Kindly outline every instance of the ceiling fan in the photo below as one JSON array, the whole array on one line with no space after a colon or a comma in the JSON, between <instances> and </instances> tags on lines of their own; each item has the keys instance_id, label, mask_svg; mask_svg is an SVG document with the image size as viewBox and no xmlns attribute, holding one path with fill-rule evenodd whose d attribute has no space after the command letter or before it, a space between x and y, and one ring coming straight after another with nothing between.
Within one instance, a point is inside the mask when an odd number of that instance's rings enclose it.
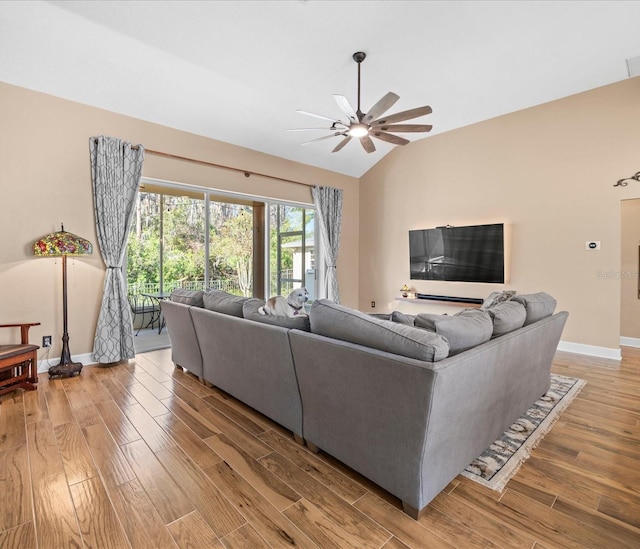
<instances>
[{"instance_id":1,"label":"ceiling fan","mask_svg":"<svg viewBox=\"0 0 640 549\"><path fill-rule=\"evenodd\" d=\"M373 153L376 149L371 137L397 145L406 145L410 141L393 133L428 132L432 129L432 125L418 124L395 124L400 122L430 114L432 110L430 106L423 106L383 117L386 112L399 100L399 96L392 92L388 92L366 113L361 112L360 97L361 65L367 55L363 52L357 52L352 55L358 66L357 110L354 110L348 99L341 95L334 94L334 99L347 118L347 122L342 120L325 116L302 110L296 112L331 122L331 126L327 128L304 128L292 129L287 131L305 131L318 130L331 131L331 134L304 142L303 145L339 136L344 137L331 152L338 152L353 138L359 138L361 144L367 153Z\"/></svg>"}]
</instances>

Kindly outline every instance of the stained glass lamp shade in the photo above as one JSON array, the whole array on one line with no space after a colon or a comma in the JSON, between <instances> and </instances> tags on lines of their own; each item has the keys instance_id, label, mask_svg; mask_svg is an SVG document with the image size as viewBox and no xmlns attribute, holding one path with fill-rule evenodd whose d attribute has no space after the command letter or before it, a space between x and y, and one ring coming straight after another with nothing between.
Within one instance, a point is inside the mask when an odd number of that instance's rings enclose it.
<instances>
[{"instance_id":1,"label":"stained glass lamp shade","mask_svg":"<svg viewBox=\"0 0 640 549\"><path fill-rule=\"evenodd\" d=\"M93 253L93 246L89 241L72 233L65 231L63 224L61 230L45 236L34 243L34 255L39 256L62 257L63 281L63 327L62 348L60 364L51 368L49 372L51 376L53 368L67 367L75 373L79 373L82 367L82 363L74 363L72 362L68 344L69 340L67 318L67 267L66 260L67 256L87 255Z\"/></svg>"}]
</instances>

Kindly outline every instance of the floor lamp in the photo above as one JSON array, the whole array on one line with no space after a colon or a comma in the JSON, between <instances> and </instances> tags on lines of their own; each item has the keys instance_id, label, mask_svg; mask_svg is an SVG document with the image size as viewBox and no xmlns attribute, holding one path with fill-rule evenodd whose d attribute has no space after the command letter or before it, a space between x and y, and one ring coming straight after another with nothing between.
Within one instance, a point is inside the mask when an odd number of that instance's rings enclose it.
<instances>
[{"instance_id":1,"label":"floor lamp","mask_svg":"<svg viewBox=\"0 0 640 549\"><path fill-rule=\"evenodd\" d=\"M72 363L69 346L67 303L67 256L87 255L93 253L93 246L89 241L65 230L63 224L60 231L49 234L34 243L34 256L62 257L63 285L63 330L61 359L58 365L49 368L50 377L56 376L67 377L79 374L82 368L82 363Z\"/></svg>"}]
</instances>

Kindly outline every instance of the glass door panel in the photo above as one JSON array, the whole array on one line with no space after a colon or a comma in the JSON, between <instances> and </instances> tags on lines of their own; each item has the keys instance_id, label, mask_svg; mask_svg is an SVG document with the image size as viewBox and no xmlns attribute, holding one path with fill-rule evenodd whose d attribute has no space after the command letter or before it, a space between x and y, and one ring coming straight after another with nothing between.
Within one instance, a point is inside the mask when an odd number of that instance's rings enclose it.
<instances>
[{"instance_id":1,"label":"glass door panel","mask_svg":"<svg viewBox=\"0 0 640 549\"><path fill-rule=\"evenodd\" d=\"M269 265L270 278L269 283L269 295L279 295L286 296L295 288L306 287L310 295L310 300L315 298L316 278L315 268L314 209L277 204L273 204L270 208L270 236Z\"/></svg>"},{"instance_id":2,"label":"glass door panel","mask_svg":"<svg viewBox=\"0 0 640 549\"><path fill-rule=\"evenodd\" d=\"M211 201L209 205L209 237L208 288L223 290L237 295L248 296L253 296L253 278L254 230L253 207L246 205L223 202Z\"/></svg>"},{"instance_id":3,"label":"glass door panel","mask_svg":"<svg viewBox=\"0 0 640 549\"><path fill-rule=\"evenodd\" d=\"M204 289L205 277L205 202L202 194L197 197L161 194L162 249L160 269L162 274L160 291L167 294L177 288L197 290Z\"/></svg>"}]
</instances>

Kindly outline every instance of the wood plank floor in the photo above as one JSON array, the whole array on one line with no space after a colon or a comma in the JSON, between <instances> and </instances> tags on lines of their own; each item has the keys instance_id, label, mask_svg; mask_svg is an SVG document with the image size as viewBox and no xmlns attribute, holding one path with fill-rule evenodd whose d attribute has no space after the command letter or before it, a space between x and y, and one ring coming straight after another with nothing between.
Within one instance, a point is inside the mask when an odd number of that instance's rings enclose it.
<instances>
[{"instance_id":1,"label":"wood plank floor","mask_svg":"<svg viewBox=\"0 0 640 549\"><path fill-rule=\"evenodd\" d=\"M128 363L107 367L85 367L78 378L50 381L42 374L37 391L3 394L0 403L0 547L54 549L71 547L120 548L251 548L268 547L475 548L479 547L566 548L640 548L640 349L624 348L621 363L558 352L552 371L585 379L589 382L503 492L495 493L459 476L432 502L418 523L402 513L398 500L322 452L316 455L294 442L290 433L217 389L209 389L188 374L173 368L168 349L141 354Z\"/></svg>"}]
</instances>

